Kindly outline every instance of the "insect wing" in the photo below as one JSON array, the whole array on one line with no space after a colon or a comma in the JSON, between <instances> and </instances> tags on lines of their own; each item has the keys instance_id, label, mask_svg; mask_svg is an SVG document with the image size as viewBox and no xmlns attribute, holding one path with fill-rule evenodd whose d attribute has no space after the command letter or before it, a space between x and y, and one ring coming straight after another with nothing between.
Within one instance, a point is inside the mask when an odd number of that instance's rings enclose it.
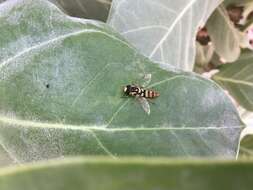
<instances>
[{"instance_id":1,"label":"insect wing","mask_svg":"<svg viewBox=\"0 0 253 190\"><path fill-rule=\"evenodd\" d=\"M150 107L149 103L146 98L140 97L138 97L138 99L141 105L145 112L149 115L150 113Z\"/></svg>"},{"instance_id":2,"label":"insect wing","mask_svg":"<svg viewBox=\"0 0 253 190\"><path fill-rule=\"evenodd\" d=\"M142 85L144 86L142 87L147 87L151 81L152 75L150 74L145 74L144 77L144 81Z\"/></svg>"}]
</instances>

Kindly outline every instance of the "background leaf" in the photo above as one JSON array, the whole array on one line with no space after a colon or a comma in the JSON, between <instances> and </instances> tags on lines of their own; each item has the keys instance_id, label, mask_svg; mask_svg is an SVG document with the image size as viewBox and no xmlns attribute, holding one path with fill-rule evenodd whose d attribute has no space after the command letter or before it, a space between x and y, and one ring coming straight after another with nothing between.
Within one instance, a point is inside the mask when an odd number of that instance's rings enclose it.
<instances>
[{"instance_id":1,"label":"background leaf","mask_svg":"<svg viewBox=\"0 0 253 190\"><path fill-rule=\"evenodd\" d=\"M10 152L9 155L0 144L0 167L11 165L13 163L13 159L9 156Z\"/></svg>"},{"instance_id":2,"label":"background leaf","mask_svg":"<svg viewBox=\"0 0 253 190\"><path fill-rule=\"evenodd\" d=\"M108 155L112 157L131 155L186 157L211 157L234 158L237 151L239 136L242 126L238 113L232 103L217 85L194 74L164 70L141 55L110 28L102 23L72 18L64 14L52 4L45 1L26 0L13 3L6 2L0 6L1 15L0 22L0 53L0 142L10 152L14 153L16 159L20 162L37 160L68 155ZM152 80L149 86L160 92L161 96L151 103L151 114L147 116L136 99L131 98L122 98L122 87L127 84L136 83L141 85L144 81L142 76L148 73L152 74Z\"/></svg>"},{"instance_id":3,"label":"background leaf","mask_svg":"<svg viewBox=\"0 0 253 190\"><path fill-rule=\"evenodd\" d=\"M106 21L108 16L111 3L111 0L70 0L72 1L66 0L48 0L55 4L58 7L67 14L71 16L82 18L99 20L104 22ZM0 0L0 4L1 3L7 0Z\"/></svg>"},{"instance_id":4,"label":"background leaf","mask_svg":"<svg viewBox=\"0 0 253 190\"><path fill-rule=\"evenodd\" d=\"M238 103L246 109L252 111L253 111L253 77L252 72L253 68L253 64L252 59L253 61L253 55L251 51L246 51L241 55L240 59L233 63L224 65L219 68L220 72L213 76L213 79L223 87L228 90L231 95L235 98Z\"/></svg>"},{"instance_id":5,"label":"background leaf","mask_svg":"<svg viewBox=\"0 0 253 190\"><path fill-rule=\"evenodd\" d=\"M240 139L240 145L239 158L246 158L248 159L253 158L253 127L251 126L246 127L243 131L242 131Z\"/></svg>"},{"instance_id":6,"label":"background leaf","mask_svg":"<svg viewBox=\"0 0 253 190\"><path fill-rule=\"evenodd\" d=\"M236 162L230 161L205 161L197 160L193 161L171 160L163 159L131 158L119 160L113 160L102 158L74 158L63 161L52 161L48 163L43 163L13 168L3 169L0 173L0 186L1 190L46 190L65 190L74 189L103 190L107 189L114 190L127 190L131 189L146 190L152 190L156 189L163 190L173 189L182 190L222 190L226 189L235 190L241 189L246 190L252 190L252 185L253 165L252 161L240 161Z\"/></svg>"},{"instance_id":7,"label":"background leaf","mask_svg":"<svg viewBox=\"0 0 253 190\"><path fill-rule=\"evenodd\" d=\"M253 1L251 0L225 0L224 3L226 5L234 4L239 5L237 4L241 5L240 4L250 3Z\"/></svg>"},{"instance_id":8,"label":"background leaf","mask_svg":"<svg viewBox=\"0 0 253 190\"><path fill-rule=\"evenodd\" d=\"M253 112L248 111L240 106L239 108L238 106L238 109L240 116L242 120L245 125L251 127L249 126L253 126Z\"/></svg>"},{"instance_id":9,"label":"background leaf","mask_svg":"<svg viewBox=\"0 0 253 190\"><path fill-rule=\"evenodd\" d=\"M107 19L111 3L111 0L71 0L73 1L65 0L49 0L54 3L68 14L72 16L78 17L81 18L95 19L97 20L106 21Z\"/></svg>"},{"instance_id":10,"label":"background leaf","mask_svg":"<svg viewBox=\"0 0 253 190\"><path fill-rule=\"evenodd\" d=\"M237 60L239 58L240 54L240 42L239 33L232 22L231 22L226 9L223 4L216 9L216 10L209 19L207 23L208 33L210 35L215 51L221 58L227 62L233 62Z\"/></svg>"},{"instance_id":11,"label":"background leaf","mask_svg":"<svg viewBox=\"0 0 253 190\"><path fill-rule=\"evenodd\" d=\"M204 46L197 42L196 43L196 53L195 66L194 71L197 73L201 73L209 71L210 70L209 66L210 68L209 64L213 56L214 52L214 48L212 44L208 45L204 45Z\"/></svg>"},{"instance_id":12,"label":"background leaf","mask_svg":"<svg viewBox=\"0 0 253 190\"><path fill-rule=\"evenodd\" d=\"M219 0L182 0L178 1L168 0L158 0L154 1L150 0L130 0L126 1L122 0L114 0L111 9L110 15L108 21L109 24L118 31L136 47L142 53L156 62L161 62L173 65L177 68L187 71L192 71L193 69L195 57L195 42L196 34L200 26L203 27L206 21L215 8L223 1Z\"/></svg>"}]
</instances>

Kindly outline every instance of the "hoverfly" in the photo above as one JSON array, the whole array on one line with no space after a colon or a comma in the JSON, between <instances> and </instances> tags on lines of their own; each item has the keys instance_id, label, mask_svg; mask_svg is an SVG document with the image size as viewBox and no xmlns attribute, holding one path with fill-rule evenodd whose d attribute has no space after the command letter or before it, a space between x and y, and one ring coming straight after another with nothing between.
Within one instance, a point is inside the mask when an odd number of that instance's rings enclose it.
<instances>
[{"instance_id":1,"label":"hoverfly","mask_svg":"<svg viewBox=\"0 0 253 190\"><path fill-rule=\"evenodd\" d=\"M144 87L140 86L134 84L130 85L128 85L124 86L123 91L124 95L130 97L136 97L137 99L140 103L145 112L149 115L150 113L150 108L149 103L147 99L154 99L160 96L160 94L156 91L150 89L146 89L144 88L146 86L150 83L151 79L151 74L148 74L144 76L146 80L144 84L143 84Z\"/></svg>"}]
</instances>

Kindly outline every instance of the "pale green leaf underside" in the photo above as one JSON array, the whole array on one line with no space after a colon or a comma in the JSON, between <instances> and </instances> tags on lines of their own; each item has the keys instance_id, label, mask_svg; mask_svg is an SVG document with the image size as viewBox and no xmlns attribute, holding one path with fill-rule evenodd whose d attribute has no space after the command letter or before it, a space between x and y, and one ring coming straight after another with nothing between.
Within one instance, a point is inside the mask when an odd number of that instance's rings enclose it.
<instances>
[{"instance_id":1,"label":"pale green leaf underside","mask_svg":"<svg viewBox=\"0 0 253 190\"><path fill-rule=\"evenodd\" d=\"M232 62L237 60L240 55L240 44L239 33L232 22L231 22L226 9L223 4L216 9L216 10L209 19L207 23L208 33L210 36L216 52L219 56L227 62Z\"/></svg>"},{"instance_id":2,"label":"pale green leaf underside","mask_svg":"<svg viewBox=\"0 0 253 190\"><path fill-rule=\"evenodd\" d=\"M145 55L154 61L169 64L177 68L187 71L192 71L193 69L195 58L195 42L196 34L200 26L203 27L206 21L212 12L223 0L182 0L178 1L170 0L155 0L157 1L149 0L114 0L112 4L110 15L108 21L109 24L118 31Z\"/></svg>"},{"instance_id":3,"label":"pale green leaf underside","mask_svg":"<svg viewBox=\"0 0 253 190\"><path fill-rule=\"evenodd\" d=\"M230 101L219 87L213 83L192 74L168 71L160 68L139 54L125 41L104 24L92 21L71 18L63 14L53 5L43 1L27 0L1 4L0 9L1 14L0 21L0 113L0 142L9 154L19 162L71 155L81 154L90 155L109 155L113 157L128 155L165 156L208 156L233 158L236 154L242 124L236 110ZM127 84L136 83L143 84L143 75L148 73L152 75L152 80L149 86L160 92L161 96L150 104L151 114L147 116L135 98L122 98L122 87Z\"/></svg>"},{"instance_id":4,"label":"pale green leaf underside","mask_svg":"<svg viewBox=\"0 0 253 190\"><path fill-rule=\"evenodd\" d=\"M252 161L226 161L208 161L198 160L192 161L172 160L157 158L158 159L136 158L127 158L119 160L114 160L106 158L100 158L93 157L89 158L69 158L60 162L59 160L19 167L2 169L0 173L0 190L7 190L57 190L83 189L88 190L127 190L131 189L146 190L152 190L156 189L163 190L173 189L182 190L225 190L223 189L236 190L240 189L247 190L252 190L252 185L253 165Z\"/></svg>"}]
</instances>

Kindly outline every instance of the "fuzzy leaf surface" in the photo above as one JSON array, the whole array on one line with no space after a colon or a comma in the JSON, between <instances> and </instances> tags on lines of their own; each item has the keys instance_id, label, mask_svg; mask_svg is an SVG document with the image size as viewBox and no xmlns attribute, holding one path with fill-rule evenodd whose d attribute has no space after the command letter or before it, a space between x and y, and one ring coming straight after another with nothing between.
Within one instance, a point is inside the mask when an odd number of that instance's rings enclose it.
<instances>
[{"instance_id":1,"label":"fuzzy leaf surface","mask_svg":"<svg viewBox=\"0 0 253 190\"><path fill-rule=\"evenodd\" d=\"M0 43L0 142L7 152L19 162L38 160L69 155L108 155L114 157L131 155L185 157L211 157L234 158L236 154L242 124L235 108L229 99L217 85L194 74L165 70L141 55L130 45L109 27L99 22L77 19L67 16L49 2L36 0L9 1L0 5ZM128 84L135 83L141 85L145 82L144 78L145 74L151 74L152 79L148 87L157 91L162 95L150 104L151 114L146 114L139 103L135 98L122 98L122 87Z\"/></svg>"}]
</instances>

